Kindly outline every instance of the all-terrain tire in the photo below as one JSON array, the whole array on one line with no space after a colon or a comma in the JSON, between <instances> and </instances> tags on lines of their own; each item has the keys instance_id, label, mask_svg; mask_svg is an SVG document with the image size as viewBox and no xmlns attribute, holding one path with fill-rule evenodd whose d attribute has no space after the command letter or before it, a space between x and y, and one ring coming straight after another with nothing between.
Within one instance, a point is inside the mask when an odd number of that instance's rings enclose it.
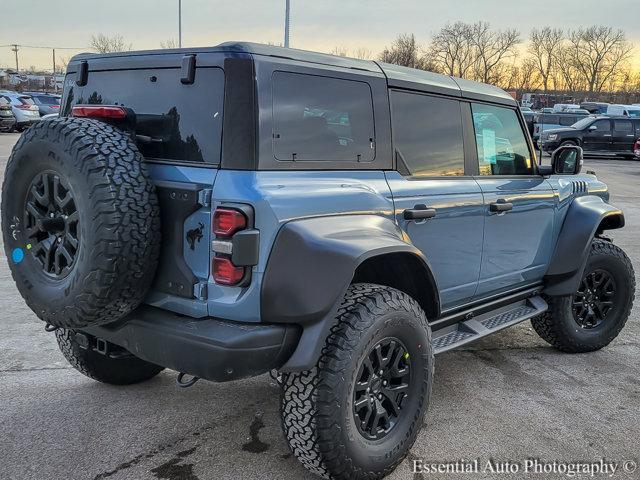
<instances>
[{"instance_id":1,"label":"all-terrain tire","mask_svg":"<svg viewBox=\"0 0 640 480\"><path fill-rule=\"evenodd\" d=\"M617 291L613 308L607 313L601 324L592 328L584 328L576 321L573 309L574 295L554 297L548 297L549 308L546 313L531 320L532 326L540 337L556 348L564 352L575 353L594 351L603 348L616 338L624 326L630 314L635 295L635 274L630 260L622 249L607 240L595 239L592 243L589 257L585 268L584 277L597 270L608 272L614 280Z\"/></svg>"},{"instance_id":2,"label":"all-terrain tire","mask_svg":"<svg viewBox=\"0 0 640 480\"><path fill-rule=\"evenodd\" d=\"M430 398L434 365L430 329L423 311L414 299L396 289L372 284L353 284L348 290L337 313L337 321L327 338L317 364L313 369L298 373L285 373L282 378L281 417L284 434L294 455L310 471L325 478L338 479L378 479L388 475L406 456L419 433ZM406 358L410 359L411 379L398 421L383 438L376 440L367 439L356 424L353 399L355 384L370 349L389 338L399 339L407 348Z\"/></svg>"},{"instance_id":3,"label":"all-terrain tire","mask_svg":"<svg viewBox=\"0 0 640 480\"><path fill-rule=\"evenodd\" d=\"M129 355L121 358L111 358L95 351L90 348L83 348L77 341L73 330L58 328L55 332L56 339L61 352L70 364L81 373L88 377L103 383L118 385L128 385L143 382L155 376L165 368Z\"/></svg>"},{"instance_id":4,"label":"all-terrain tire","mask_svg":"<svg viewBox=\"0 0 640 480\"><path fill-rule=\"evenodd\" d=\"M65 328L79 328L116 321L129 313L140 304L150 288L156 270L160 248L160 220L158 200L142 156L129 135L118 129L98 120L75 118L60 118L38 123L27 130L17 142L8 161L2 191L2 228L5 250L13 277L21 294L30 308L45 322Z\"/></svg>"}]
</instances>

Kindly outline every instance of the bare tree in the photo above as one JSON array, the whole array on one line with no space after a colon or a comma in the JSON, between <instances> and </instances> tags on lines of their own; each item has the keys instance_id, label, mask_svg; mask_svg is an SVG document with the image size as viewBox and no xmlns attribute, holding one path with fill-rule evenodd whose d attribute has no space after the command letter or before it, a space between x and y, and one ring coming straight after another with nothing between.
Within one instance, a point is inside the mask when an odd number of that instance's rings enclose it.
<instances>
[{"instance_id":1,"label":"bare tree","mask_svg":"<svg viewBox=\"0 0 640 480\"><path fill-rule=\"evenodd\" d=\"M558 64L558 54L565 39L563 30L559 29L553 29L549 27L545 27L541 29L532 28L528 49L530 57L534 62L529 65L535 68L536 73L540 76L545 93L549 90L550 82L552 79Z\"/></svg>"},{"instance_id":2,"label":"bare tree","mask_svg":"<svg viewBox=\"0 0 640 480\"><path fill-rule=\"evenodd\" d=\"M434 64L435 70L441 73L462 78L467 78L471 75L476 61L476 53L473 45L471 41L472 26L463 22L457 22L453 24L447 24L432 36L431 42L427 50L427 54L430 61Z\"/></svg>"},{"instance_id":3,"label":"bare tree","mask_svg":"<svg viewBox=\"0 0 640 480\"><path fill-rule=\"evenodd\" d=\"M627 61L631 57L632 46L627 40L624 31L602 26L593 26L586 28L580 28L570 33L567 59L571 61L575 69L582 78L587 87L589 92L601 92L611 79Z\"/></svg>"},{"instance_id":4,"label":"bare tree","mask_svg":"<svg viewBox=\"0 0 640 480\"><path fill-rule=\"evenodd\" d=\"M574 54L572 50L569 46L564 46L559 49L556 55L556 68L559 75L558 81L555 89L557 90L580 91L585 89L580 73L576 67L576 63L573 57Z\"/></svg>"},{"instance_id":5,"label":"bare tree","mask_svg":"<svg viewBox=\"0 0 640 480\"><path fill-rule=\"evenodd\" d=\"M174 38L170 38L165 41L161 42L160 43L160 47L163 49L175 49L180 47L178 47L178 43Z\"/></svg>"},{"instance_id":6,"label":"bare tree","mask_svg":"<svg viewBox=\"0 0 640 480\"><path fill-rule=\"evenodd\" d=\"M349 56L348 55L348 51L347 47L343 46L335 46L330 52L330 54L345 57Z\"/></svg>"},{"instance_id":7,"label":"bare tree","mask_svg":"<svg viewBox=\"0 0 640 480\"><path fill-rule=\"evenodd\" d=\"M105 35L100 33L100 34L92 36L90 44L90 48L99 53L104 53L128 51L132 50L132 44L127 44L122 36L117 34L110 36Z\"/></svg>"},{"instance_id":8,"label":"bare tree","mask_svg":"<svg viewBox=\"0 0 640 480\"><path fill-rule=\"evenodd\" d=\"M416 42L414 34L400 34L389 47L385 47L379 58L381 61L398 65L414 68L422 68L426 65L421 55L421 48Z\"/></svg>"},{"instance_id":9,"label":"bare tree","mask_svg":"<svg viewBox=\"0 0 640 480\"><path fill-rule=\"evenodd\" d=\"M499 69L499 65L505 60L516 56L516 46L521 42L519 32L514 29L508 29L500 31L492 30L489 23L485 22L478 22L472 25L471 32L471 41L476 50L476 79L486 83L496 83L498 79L495 71Z\"/></svg>"},{"instance_id":10,"label":"bare tree","mask_svg":"<svg viewBox=\"0 0 640 480\"><path fill-rule=\"evenodd\" d=\"M365 60L369 60L373 58L373 54L371 50L371 49L364 47L359 47L353 51L353 57L359 59Z\"/></svg>"}]
</instances>

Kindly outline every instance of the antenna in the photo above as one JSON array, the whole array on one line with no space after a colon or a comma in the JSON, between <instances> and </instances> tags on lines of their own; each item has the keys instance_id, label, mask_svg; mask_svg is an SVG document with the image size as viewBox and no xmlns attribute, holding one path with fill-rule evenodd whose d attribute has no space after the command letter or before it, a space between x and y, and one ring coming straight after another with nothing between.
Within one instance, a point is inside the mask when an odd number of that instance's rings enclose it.
<instances>
[{"instance_id":1,"label":"antenna","mask_svg":"<svg viewBox=\"0 0 640 480\"><path fill-rule=\"evenodd\" d=\"M286 1L285 12L285 27L284 46L285 48L289 48L290 44L290 0L284 0Z\"/></svg>"}]
</instances>

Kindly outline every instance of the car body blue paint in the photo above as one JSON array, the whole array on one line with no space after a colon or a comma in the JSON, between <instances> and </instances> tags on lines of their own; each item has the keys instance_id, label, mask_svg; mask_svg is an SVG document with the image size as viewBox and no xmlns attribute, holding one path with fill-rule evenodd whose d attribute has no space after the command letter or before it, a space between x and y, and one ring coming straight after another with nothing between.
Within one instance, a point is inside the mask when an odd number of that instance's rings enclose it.
<instances>
[{"instance_id":1,"label":"car body blue paint","mask_svg":"<svg viewBox=\"0 0 640 480\"><path fill-rule=\"evenodd\" d=\"M213 194L215 202L237 202L251 204L255 212L255 226L260 232L260 245L259 264L253 268L251 285L240 293L241 289L216 285L212 281L209 286L209 311L211 315L220 315L230 320L260 321L260 280L265 269L272 246L278 231L283 224L291 220L311 217L363 213L372 213L391 217L393 209L391 194L383 172L369 171L243 171L221 170L216 181Z\"/></svg>"},{"instance_id":2,"label":"car body blue paint","mask_svg":"<svg viewBox=\"0 0 640 480\"><path fill-rule=\"evenodd\" d=\"M151 291L147 303L195 317L211 316L245 322L259 322L261 281L278 231L286 222L307 218L341 215L372 214L391 219L406 233L407 237L427 258L440 291L443 312L469 302L540 282L544 277L569 205L576 196L590 194L608 200L607 186L592 175L511 177L408 178L395 171L247 171L150 164L153 179L161 181L195 183L213 190L211 206L201 208L188 218L184 226L185 239L189 231L203 225L203 236L192 249L186 241L183 247L186 262L200 281L206 283L207 300L189 300ZM252 268L252 281L246 288L217 285L211 275L211 212L217 207L229 203L249 204L255 211L255 226L260 232L259 263ZM421 204L437 210L437 217L428 220L407 222L403 216L404 210ZM489 211L489 204L499 200L512 202L515 208L507 214L494 214ZM576 194L574 182L584 182L587 189Z\"/></svg>"},{"instance_id":3,"label":"car body blue paint","mask_svg":"<svg viewBox=\"0 0 640 480\"><path fill-rule=\"evenodd\" d=\"M396 221L407 233L412 242L422 251L429 260L440 289L442 308L447 309L465 302L474 297L480 273L485 216L482 192L477 182L471 177L423 178L408 179L397 172L387 172L387 178L394 197ZM403 211L421 204L437 210L436 217L418 222L404 220Z\"/></svg>"}]
</instances>

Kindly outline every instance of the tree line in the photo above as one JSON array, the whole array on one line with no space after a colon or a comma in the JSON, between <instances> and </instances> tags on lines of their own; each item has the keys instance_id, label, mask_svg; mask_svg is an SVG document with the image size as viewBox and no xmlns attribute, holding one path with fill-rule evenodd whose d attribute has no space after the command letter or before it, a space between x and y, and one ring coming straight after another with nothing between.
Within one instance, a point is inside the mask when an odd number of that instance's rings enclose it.
<instances>
[{"instance_id":1,"label":"tree line","mask_svg":"<svg viewBox=\"0 0 640 480\"><path fill-rule=\"evenodd\" d=\"M483 21L468 23L458 21L444 26L432 34L428 42L421 45L412 33L400 34L377 55L368 48L351 49L341 46L333 47L332 54L363 59L375 59L399 65L426 70L496 85L508 91L554 93L564 93L576 97L611 100L640 95L640 73L631 69L633 46L622 29L596 25L567 30L549 27L534 28L525 40L517 29L498 29ZM133 47L120 35L108 36L100 34L92 37L91 48L100 53L129 50ZM161 43L161 48L176 48L176 40L170 39Z\"/></svg>"},{"instance_id":2,"label":"tree line","mask_svg":"<svg viewBox=\"0 0 640 480\"><path fill-rule=\"evenodd\" d=\"M458 21L444 26L434 33L426 44L418 44L414 34L401 34L377 56L362 57L361 50L352 52L352 56L359 58L376 58L385 62L426 70L496 85L506 90L551 93L564 92L577 94L594 99L609 96L613 93L640 93L640 73L632 71L630 62L633 55L633 46L622 30L604 26L590 26L570 30L548 27L534 28L527 39L523 40L520 32L514 29L496 29L486 22L467 23ZM336 47L331 53L349 55L348 49Z\"/></svg>"}]
</instances>

